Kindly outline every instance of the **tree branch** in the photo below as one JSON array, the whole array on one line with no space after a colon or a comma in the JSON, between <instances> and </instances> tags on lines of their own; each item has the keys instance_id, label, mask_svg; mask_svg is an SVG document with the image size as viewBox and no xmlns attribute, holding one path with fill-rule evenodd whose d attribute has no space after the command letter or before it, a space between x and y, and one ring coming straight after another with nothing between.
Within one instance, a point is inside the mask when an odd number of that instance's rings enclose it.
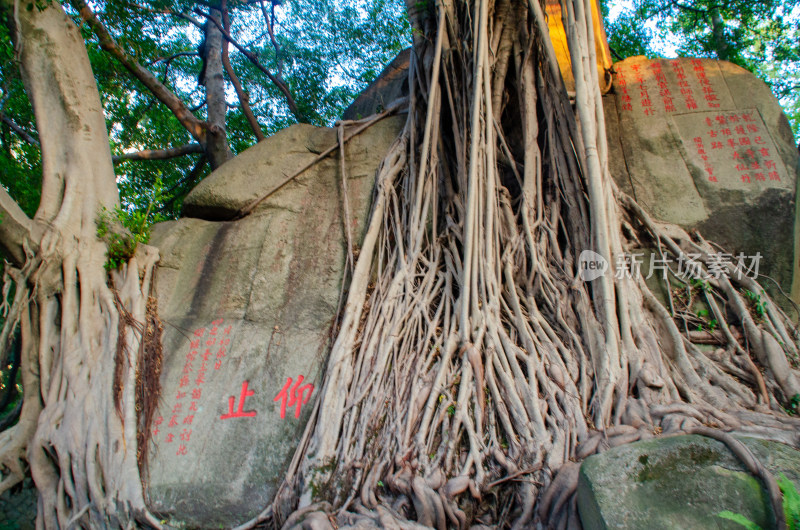
<instances>
[{"instance_id":1,"label":"tree branch","mask_svg":"<svg viewBox=\"0 0 800 530\"><path fill-rule=\"evenodd\" d=\"M111 157L115 164L124 161L157 160L164 160L197 153L204 153L204 148L199 144L188 144L183 146L158 150L144 150Z\"/></svg>"},{"instance_id":2,"label":"tree branch","mask_svg":"<svg viewBox=\"0 0 800 530\"><path fill-rule=\"evenodd\" d=\"M274 34L275 14L275 4L271 2L271 16L267 11L263 0L259 1L262 14L267 25L269 37L276 54L276 59L278 75L283 76L282 60L280 54L280 47Z\"/></svg>"},{"instance_id":3,"label":"tree branch","mask_svg":"<svg viewBox=\"0 0 800 530\"><path fill-rule=\"evenodd\" d=\"M7 124L18 136L26 142L33 145L40 146L39 141L8 117L4 114L0 114L0 121Z\"/></svg>"},{"instance_id":4,"label":"tree branch","mask_svg":"<svg viewBox=\"0 0 800 530\"><path fill-rule=\"evenodd\" d=\"M263 141L265 136L256 117L253 112L249 102L249 95L244 89L231 64L227 45L222 48L222 61L226 72L237 94L243 112L248 122L256 137L258 142ZM222 18L225 31L229 33L230 29L230 18L228 9L222 10Z\"/></svg>"},{"instance_id":5,"label":"tree branch","mask_svg":"<svg viewBox=\"0 0 800 530\"><path fill-rule=\"evenodd\" d=\"M81 17L96 35L102 48L122 63L125 68L137 79L149 89L162 103L169 108L179 121L201 145L205 143L207 130L205 122L194 116L183 102L168 88L162 83L148 70L143 67L132 57L122 50L107 30L84 0L70 0L70 4L79 12Z\"/></svg>"},{"instance_id":6,"label":"tree branch","mask_svg":"<svg viewBox=\"0 0 800 530\"><path fill-rule=\"evenodd\" d=\"M715 8L718 6L712 6L706 9L697 8L695 7L683 4L675 0L672 0L671 4L681 10L690 11L697 14L707 15L710 12L708 11Z\"/></svg>"},{"instance_id":7,"label":"tree branch","mask_svg":"<svg viewBox=\"0 0 800 530\"><path fill-rule=\"evenodd\" d=\"M281 76L273 74L270 70L263 66L255 55L243 46L231 36L229 32L224 29L219 22L215 20L212 16L198 9L194 9L193 11L211 21L218 26L223 35L226 40L240 51L246 57L275 84L284 95L291 112L300 123L309 123L308 119L299 109L287 85Z\"/></svg>"},{"instance_id":8,"label":"tree branch","mask_svg":"<svg viewBox=\"0 0 800 530\"><path fill-rule=\"evenodd\" d=\"M154 65L160 62L165 62L170 63L174 60L180 57L197 57L200 55L196 52L184 51L186 52L179 52L169 56L165 57L159 57L152 61L149 65Z\"/></svg>"}]
</instances>

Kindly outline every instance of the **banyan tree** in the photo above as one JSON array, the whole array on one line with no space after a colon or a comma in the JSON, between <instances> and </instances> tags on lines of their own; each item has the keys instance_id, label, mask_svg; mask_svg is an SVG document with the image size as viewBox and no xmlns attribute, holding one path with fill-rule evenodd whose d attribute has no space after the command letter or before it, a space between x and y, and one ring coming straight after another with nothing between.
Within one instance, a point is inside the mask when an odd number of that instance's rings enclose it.
<instances>
[{"instance_id":1,"label":"banyan tree","mask_svg":"<svg viewBox=\"0 0 800 530\"><path fill-rule=\"evenodd\" d=\"M315 528L361 524L392 527L573 527L577 522L574 494L581 460L606 448L666 434L701 432L741 449L728 433L745 432L796 444L799 422L782 408L800 393L796 365L800 344L793 322L764 292L763 311L756 315L744 292L763 292L754 279L738 274L707 276L708 259L717 249L700 235L655 220L610 178L602 93L610 84L610 62L595 0L430 0L406 3L414 34L406 100L386 110L406 116L405 126L380 165L368 227L353 263L311 418L275 500L244 527L304 522ZM142 246L128 263L107 275L104 266L107 241L98 238L96 220L99 210L119 202L102 109L80 31L56 2L29 4L6 0L1 3L37 118L43 155L42 203L32 220L0 189L3 211L0 237L8 259L7 285L15 285L0 342L5 344L17 326L21 335L24 404L18 425L0 434L1 490L19 481L27 465L39 491L38 523L44 528L162 526L145 505L139 463L152 419L148 396L157 391L160 366L159 321L151 291L158 249ZM669 296L664 300L636 275L612 273L631 248L652 248L676 261L691 252L701 263L684 283L698 285L726 339L720 355L707 355L678 326ZM612 272L584 282L581 256L587 250L608 263ZM776 503L781 501L773 479L755 463Z\"/></svg>"}]
</instances>

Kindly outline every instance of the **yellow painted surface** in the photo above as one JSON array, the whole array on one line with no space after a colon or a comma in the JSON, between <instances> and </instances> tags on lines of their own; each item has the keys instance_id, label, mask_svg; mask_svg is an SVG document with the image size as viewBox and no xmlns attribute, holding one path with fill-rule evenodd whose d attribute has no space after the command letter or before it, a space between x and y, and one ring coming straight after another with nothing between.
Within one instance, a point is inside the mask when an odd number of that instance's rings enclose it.
<instances>
[{"instance_id":1,"label":"yellow painted surface","mask_svg":"<svg viewBox=\"0 0 800 530\"><path fill-rule=\"evenodd\" d=\"M546 12L551 39L568 92L574 92L575 88L574 79L572 74L570 53L568 47L566 31L562 19L560 0L547 0ZM596 1L592 1L592 10L593 28L597 61L598 75L601 91L606 92L610 87L612 81L608 72L612 64L610 53L599 7Z\"/></svg>"}]
</instances>

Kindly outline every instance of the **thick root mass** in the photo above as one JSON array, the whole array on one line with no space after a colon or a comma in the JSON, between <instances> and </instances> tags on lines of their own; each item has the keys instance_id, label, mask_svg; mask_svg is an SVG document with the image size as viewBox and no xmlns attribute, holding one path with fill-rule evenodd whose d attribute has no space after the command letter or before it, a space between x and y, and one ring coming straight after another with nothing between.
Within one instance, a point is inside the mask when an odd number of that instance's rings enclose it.
<instances>
[{"instance_id":1,"label":"thick root mass","mask_svg":"<svg viewBox=\"0 0 800 530\"><path fill-rule=\"evenodd\" d=\"M797 393L798 334L792 322L770 299L758 314L744 294L747 290L769 300L755 281L730 269L718 279L708 275L707 260L717 250L699 237L653 220L632 200L617 191L609 175L589 0L568 0L563 7L576 82L574 108L559 79L540 4L481 0L473 3L439 1L434 6L408 5L417 35L410 73L410 111L406 127L380 169L372 219L356 264L316 411L278 498L257 520L324 528L338 515L338 526L365 524L409 528L409 520L428 527L528 527L535 524L565 528L577 524L574 493L581 459L608 448L661 435L695 432L711 428L771 438L798 445L798 422L781 408ZM617 257L637 249L654 249L675 262L698 253L700 266L692 273L670 271L668 300L660 300L640 278L613 272ZM687 299L672 299L673 291L706 303L719 325L715 332L691 335L686 327ZM590 283L580 280L578 256L588 248L613 264L610 273ZM709 335L719 347L701 348Z\"/></svg>"}]
</instances>

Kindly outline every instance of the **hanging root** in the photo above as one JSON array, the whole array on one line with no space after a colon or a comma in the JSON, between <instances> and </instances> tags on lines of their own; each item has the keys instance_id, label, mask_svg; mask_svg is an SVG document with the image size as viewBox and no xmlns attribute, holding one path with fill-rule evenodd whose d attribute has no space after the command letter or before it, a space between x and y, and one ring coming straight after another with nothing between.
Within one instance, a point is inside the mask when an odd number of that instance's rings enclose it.
<instances>
[{"instance_id":1,"label":"hanging root","mask_svg":"<svg viewBox=\"0 0 800 530\"><path fill-rule=\"evenodd\" d=\"M162 338L164 329L163 324L158 315L157 299L151 295L147 300L146 315L136 373L137 440L137 462L143 477L147 476L146 469L150 437L152 432L159 398L161 394L161 375L163 356Z\"/></svg>"},{"instance_id":2,"label":"hanging root","mask_svg":"<svg viewBox=\"0 0 800 530\"><path fill-rule=\"evenodd\" d=\"M474 3L439 0L429 9L410 1L409 14L418 31L410 71L409 116L404 130L380 167L371 221L356 263L315 411L274 503L243 529L265 521L277 527L290 514L286 524L322 528L363 524L404 528L419 524L436 528L481 526L525 528L535 524L564 528L577 526L574 495L580 460L608 448L664 434L697 432L705 426L799 444L796 422L781 409L798 391L796 361L800 343L794 325L753 280L728 271L730 278L708 278L710 244L675 227L656 223L631 199L617 191L609 175L589 0L568 0L563 6L576 82L576 111L567 99L547 33L542 7L534 0L526 5L505 0L478 0ZM677 261L696 255L698 267L691 275L673 269L668 276L669 298L662 303L644 282L614 269L620 255L649 247ZM613 266L607 275L593 282L581 282L578 257L586 248L601 254ZM689 333L691 306L699 300L708 305L719 325L710 335ZM758 292L766 305L756 314L744 291ZM713 353L699 347L711 336L718 348Z\"/></svg>"},{"instance_id":3,"label":"hanging root","mask_svg":"<svg viewBox=\"0 0 800 530\"><path fill-rule=\"evenodd\" d=\"M114 290L115 305L119 314L119 327L115 358L114 387L114 405L120 419L124 421L122 410L122 402L124 382L123 377L127 366L134 361L128 351L127 336L131 331L140 337L135 362L136 385L135 402L137 434L137 461L141 474L146 477L147 457L150 437L161 391L161 375L163 356L162 338L164 327L158 315L157 299L152 295L147 297L145 317L143 322L138 321L123 305L116 290ZM155 274L149 280L154 283Z\"/></svg>"},{"instance_id":4,"label":"hanging root","mask_svg":"<svg viewBox=\"0 0 800 530\"><path fill-rule=\"evenodd\" d=\"M36 310L30 306L30 292L27 286L27 281L39 260L29 260L28 264L21 269L16 269L7 263L5 267L3 294L3 309L5 319L0 337L0 344L8 344L16 329L19 334L19 359L23 389L36 389L32 391L24 391L18 420L16 424L0 432L0 493L22 482L27 474L26 448L35 431L38 417L42 407L39 391L39 382L37 360L37 334L36 323L32 318ZM8 307L9 295L13 285L14 297L12 303ZM6 351L1 354L3 366L7 365Z\"/></svg>"},{"instance_id":5,"label":"hanging root","mask_svg":"<svg viewBox=\"0 0 800 530\"><path fill-rule=\"evenodd\" d=\"M21 368L23 387L23 406L18 424L0 434L1 492L22 480L29 468L39 491L38 519L45 528L100 527L126 527L138 520L154 527L161 526L145 509L139 471L145 457L140 450L145 444L158 392L161 357L160 326L154 300L149 293L157 253L145 247L121 272L113 272L109 281L118 287L109 289L103 281L105 274L92 270L97 261L80 262L73 249L65 249L63 260L53 254L45 259L30 260L21 271L9 270L15 282L16 295L5 324L4 336L8 336L7 328L18 325L21 337Z\"/></svg>"}]
</instances>

